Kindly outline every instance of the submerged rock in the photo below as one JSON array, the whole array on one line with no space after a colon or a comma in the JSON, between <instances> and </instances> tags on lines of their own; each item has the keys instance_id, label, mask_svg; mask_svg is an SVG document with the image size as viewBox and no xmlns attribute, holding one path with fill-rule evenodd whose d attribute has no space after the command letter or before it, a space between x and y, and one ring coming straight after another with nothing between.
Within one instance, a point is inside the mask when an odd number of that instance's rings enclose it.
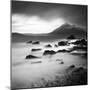
<instances>
[{"instance_id":1,"label":"submerged rock","mask_svg":"<svg viewBox=\"0 0 90 90\"><path fill-rule=\"evenodd\" d=\"M62 62L61 60L60 64L64 64L63 60Z\"/></svg>"},{"instance_id":2,"label":"submerged rock","mask_svg":"<svg viewBox=\"0 0 90 90\"><path fill-rule=\"evenodd\" d=\"M55 44L55 47L57 47L59 46Z\"/></svg>"},{"instance_id":3,"label":"submerged rock","mask_svg":"<svg viewBox=\"0 0 90 90\"><path fill-rule=\"evenodd\" d=\"M27 41L27 43L32 43L32 41Z\"/></svg>"},{"instance_id":4,"label":"submerged rock","mask_svg":"<svg viewBox=\"0 0 90 90\"><path fill-rule=\"evenodd\" d=\"M34 62L31 62L31 64L35 64L42 63L42 61L38 61Z\"/></svg>"},{"instance_id":5,"label":"submerged rock","mask_svg":"<svg viewBox=\"0 0 90 90\"><path fill-rule=\"evenodd\" d=\"M62 59L56 59L56 61L62 61Z\"/></svg>"},{"instance_id":6,"label":"submerged rock","mask_svg":"<svg viewBox=\"0 0 90 90\"><path fill-rule=\"evenodd\" d=\"M62 41L58 42L59 47L60 46L64 46L68 44L68 42L66 41Z\"/></svg>"},{"instance_id":7,"label":"submerged rock","mask_svg":"<svg viewBox=\"0 0 90 90\"><path fill-rule=\"evenodd\" d=\"M69 65L69 69L71 69L75 68L75 65L71 65L70 67Z\"/></svg>"},{"instance_id":8,"label":"submerged rock","mask_svg":"<svg viewBox=\"0 0 90 90\"><path fill-rule=\"evenodd\" d=\"M49 44L44 47L53 47Z\"/></svg>"},{"instance_id":9,"label":"submerged rock","mask_svg":"<svg viewBox=\"0 0 90 90\"><path fill-rule=\"evenodd\" d=\"M30 51L40 51L42 49L33 49Z\"/></svg>"},{"instance_id":10,"label":"submerged rock","mask_svg":"<svg viewBox=\"0 0 90 90\"><path fill-rule=\"evenodd\" d=\"M45 50L43 54L44 55L51 55L56 54L56 52L52 50Z\"/></svg>"},{"instance_id":11,"label":"submerged rock","mask_svg":"<svg viewBox=\"0 0 90 90\"><path fill-rule=\"evenodd\" d=\"M26 59L34 59L39 57L32 55L28 55L27 54Z\"/></svg>"},{"instance_id":12,"label":"submerged rock","mask_svg":"<svg viewBox=\"0 0 90 90\"><path fill-rule=\"evenodd\" d=\"M40 44L40 42L38 41L34 42L31 44Z\"/></svg>"},{"instance_id":13,"label":"submerged rock","mask_svg":"<svg viewBox=\"0 0 90 90\"><path fill-rule=\"evenodd\" d=\"M62 52L69 52L69 50L64 49L62 50L58 50L57 53Z\"/></svg>"},{"instance_id":14,"label":"submerged rock","mask_svg":"<svg viewBox=\"0 0 90 90\"><path fill-rule=\"evenodd\" d=\"M80 39L82 40L78 40L72 43L72 44L80 46L87 46L87 41L84 39Z\"/></svg>"}]
</instances>

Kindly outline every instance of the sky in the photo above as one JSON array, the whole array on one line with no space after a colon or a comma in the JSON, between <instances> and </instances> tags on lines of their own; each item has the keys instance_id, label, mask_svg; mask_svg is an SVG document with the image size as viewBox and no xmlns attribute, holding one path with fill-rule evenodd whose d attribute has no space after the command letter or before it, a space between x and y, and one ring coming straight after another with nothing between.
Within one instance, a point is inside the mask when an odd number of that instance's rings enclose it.
<instances>
[{"instance_id":1,"label":"sky","mask_svg":"<svg viewBox=\"0 0 90 90\"><path fill-rule=\"evenodd\" d=\"M18 1L12 0L12 5L11 9L12 15L12 32L26 33L39 34L45 33L49 33L53 31L57 28L64 24L64 23L68 23L76 25L80 27L87 28L87 6L85 5L72 5L66 4L46 3L34 2L22 1Z\"/></svg>"}]
</instances>

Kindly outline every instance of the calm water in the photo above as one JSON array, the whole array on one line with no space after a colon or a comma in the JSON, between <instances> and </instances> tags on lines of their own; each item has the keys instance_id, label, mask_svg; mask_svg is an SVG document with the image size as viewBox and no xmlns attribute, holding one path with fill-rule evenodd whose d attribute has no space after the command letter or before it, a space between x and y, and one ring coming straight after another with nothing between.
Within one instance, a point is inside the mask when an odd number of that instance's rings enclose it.
<instances>
[{"instance_id":1,"label":"calm water","mask_svg":"<svg viewBox=\"0 0 90 90\"><path fill-rule=\"evenodd\" d=\"M48 50L52 50L56 51L62 49L66 49L72 47L72 45L70 46L54 47L54 45L56 42L51 43L52 47L53 48L47 48L43 47L48 43L42 43L44 42L40 43L40 45L34 45L23 43L13 43L12 46L12 83L13 87L17 86L17 85L21 86L19 85L23 86L24 84L24 82L27 86L30 85L31 82L39 82L37 81L41 79L39 78L45 78L47 80L53 80L55 75L56 76L58 72L62 74L63 74L63 71L69 66L73 64L77 66L77 67L84 66L82 67L87 67L87 62L86 58L79 55L73 55L69 53L58 53L54 55L51 55L43 56L43 52L48 49ZM28 54L34 55L39 57L41 57L37 59L33 59L27 60L25 59L26 55L30 55ZM33 48L42 48L42 50L40 51L32 52L31 49ZM58 61L55 60L59 59L63 60L64 64L60 65ZM30 63L35 62L37 61L41 61L43 63L32 64Z\"/></svg>"}]
</instances>

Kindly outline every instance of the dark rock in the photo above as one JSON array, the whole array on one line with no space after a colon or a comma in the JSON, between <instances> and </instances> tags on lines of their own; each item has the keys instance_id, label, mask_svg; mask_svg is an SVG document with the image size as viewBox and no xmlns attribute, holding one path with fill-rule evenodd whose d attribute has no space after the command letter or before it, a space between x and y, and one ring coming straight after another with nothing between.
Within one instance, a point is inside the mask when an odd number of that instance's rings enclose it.
<instances>
[{"instance_id":1,"label":"dark rock","mask_svg":"<svg viewBox=\"0 0 90 90\"><path fill-rule=\"evenodd\" d=\"M81 39L81 44L87 46L87 41L85 39Z\"/></svg>"},{"instance_id":2,"label":"dark rock","mask_svg":"<svg viewBox=\"0 0 90 90\"><path fill-rule=\"evenodd\" d=\"M62 62L61 60L60 64L64 64L63 60Z\"/></svg>"},{"instance_id":3,"label":"dark rock","mask_svg":"<svg viewBox=\"0 0 90 90\"><path fill-rule=\"evenodd\" d=\"M27 43L32 43L32 41L28 41Z\"/></svg>"},{"instance_id":4,"label":"dark rock","mask_svg":"<svg viewBox=\"0 0 90 90\"><path fill-rule=\"evenodd\" d=\"M75 68L75 65L71 65L70 67L69 65L69 69L71 69Z\"/></svg>"},{"instance_id":5,"label":"dark rock","mask_svg":"<svg viewBox=\"0 0 90 90\"><path fill-rule=\"evenodd\" d=\"M53 47L49 44L44 47Z\"/></svg>"},{"instance_id":6,"label":"dark rock","mask_svg":"<svg viewBox=\"0 0 90 90\"><path fill-rule=\"evenodd\" d=\"M30 51L40 51L42 49L33 49Z\"/></svg>"},{"instance_id":7,"label":"dark rock","mask_svg":"<svg viewBox=\"0 0 90 90\"><path fill-rule=\"evenodd\" d=\"M68 44L68 42L66 41L62 41L58 42L59 47L60 46L64 46Z\"/></svg>"},{"instance_id":8,"label":"dark rock","mask_svg":"<svg viewBox=\"0 0 90 90\"><path fill-rule=\"evenodd\" d=\"M87 41L84 39L80 39L82 40L78 40L72 43L73 44L81 46L87 46Z\"/></svg>"},{"instance_id":9,"label":"dark rock","mask_svg":"<svg viewBox=\"0 0 90 90\"><path fill-rule=\"evenodd\" d=\"M82 42L79 40L76 41L71 44L73 44L78 45Z\"/></svg>"},{"instance_id":10,"label":"dark rock","mask_svg":"<svg viewBox=\"0 0 90 90\"><path fill-rule=\"evenodd\" d=\"M57 47L59 46L55 44L55 47Z\"/></svg>"},{"instance_id":11,"label":"dark rock","mask_svg":"<svg viewBox=\"0 0 90 90\"><path fill-rule=\"evenodd\" d=\"M51 55L56 54L56 52L52 50L45 50L43 54L44 55Z\"/></svg>"},{"instance_id":12,"label":"dark rock","mask_svg":"<svg viewBox=\"0 0 90 90\"><path fill-rule=\"evenodd\" d=\"M40 44L40 42L38 41L34 42L31 44Z\"/></svg>"},{"instance_id":13,"label":"dark rock","mask_svg":"<svg viewBox=\"0 0 90 90\"><path fill-rule=\"evenodd\" d=\"M39 57L32 55L28 55L27 54L26 59L34 59Z\"/></svg>"},{"instance_id":14,"label":"dark rock","mask_svg":"<svg viewBox=\"0 0 90 90\"><path fill-rule=\"evenodd\" d=\"M70 51L64 49L62 50L58 50L57 53L62 52L68 52Z\"/></svg>"},{"instance_id":15,"label":"dark rock","mask_svg":"<svg viewBox=\"0 0 90 90\"><path fill-rule=\"evenodd\" d=\"M87 47L79 46L75 46L69 50L71 52L76 50L76 51L80 50L83 51L87 51Z\"/></svg>"}]
</instances>

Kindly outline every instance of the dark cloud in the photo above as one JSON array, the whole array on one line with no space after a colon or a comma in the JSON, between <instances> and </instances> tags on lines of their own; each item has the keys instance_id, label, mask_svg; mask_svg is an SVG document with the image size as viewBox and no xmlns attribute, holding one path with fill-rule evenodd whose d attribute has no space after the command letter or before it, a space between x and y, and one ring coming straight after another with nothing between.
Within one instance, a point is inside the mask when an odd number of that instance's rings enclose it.
<instances>
[{"instance_id":1,"label":"dark cloud","mask_svg":"<svg viewBox=\"0 0 90 90\"><path fill-rule=\"evenodd\" d=\"M51 20L58 18L62 18L67 22L81 26L87 27L87 6L85 5L77 5L61 4L47 3L33 2L17 1L12 1L12 14L23 14L28 16L32 16L34 15L40 17L40 18L48 21Z\"/></svg>"}]
</instances>

